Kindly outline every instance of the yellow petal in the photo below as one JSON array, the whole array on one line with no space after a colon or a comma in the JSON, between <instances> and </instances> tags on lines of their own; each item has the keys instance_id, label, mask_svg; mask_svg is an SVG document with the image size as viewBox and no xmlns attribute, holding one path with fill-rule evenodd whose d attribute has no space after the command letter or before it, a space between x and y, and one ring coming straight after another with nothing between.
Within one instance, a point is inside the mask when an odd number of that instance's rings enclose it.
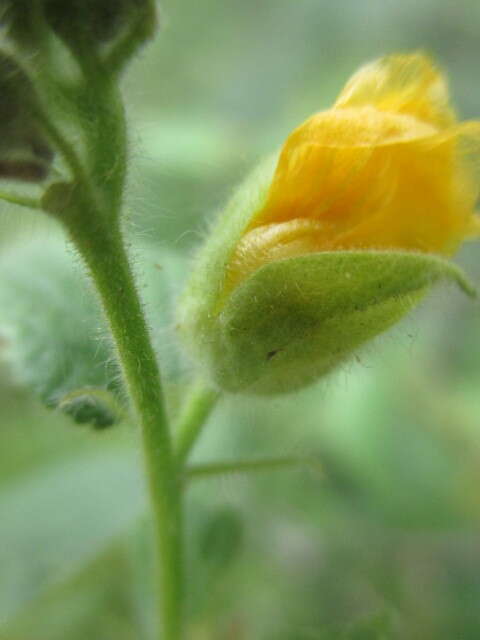
<instances>
[{"instance_id":1,"label":"yellow petal","mask_svg":"<svg viewBox=\"0 0 480 640\"><path fill-rule=\"evenodd\" d=\"M309 218L331 223L333 232L337 234L388 204L396 188L397 176L392 163L397 147L435 135L434 128L411 117L380 112L371 107L357 109L331 110L314 115L291 134L283 147L265 207L252 220L250 228L297 218Z\"/></svg>"},{"instance_id":2,"label":"yellow petal","mask_svg":"<svg viewBox=\"0 0 480 640\"><path fill-rule=\"evenodd\" d=\"M252 229L243 236L236 248L233 258L228 266L225 284L225 290L230 291L243 279L265 264L278 260L304 255L316 251L318 247L318 239L327 231L321 223L313 220L303 219L295 219L280 223L265 225Z\"/></svg>"},{"instance_id":3,"label":"yellow petal","mask_svg":"<svg viewBox=\"0 0 480 640\"><path fill-rule=\"evenodd\" d=\"M395 176L395 190L391 199L337 236L328 246L329 249L367 248L388 249L406 249L452 256L466 237L474 235L479 226L472 211L478 195L478 183L474 177L470 163L472 158L466 155L464 138L468 133L468 126L464 132L460 126L452 130L426 140L418 141L414 144L394 147L390 160L391 171ZM476 156L480 151L480 143L476 140ZM473 145L473 139L469 139L469 145Z\"/></svg>"},{"instance_id":4,"label":"yellow petal","mask_svg":"<svg viewBox=\"0 0 480 640\"><path fill-rule=\"evenodd\" d=\"M427 56L418 54L387 56L364 66L351 77L337 99L334 108L347 108L372 105L379 110L411 115L438 128L450 127L456 120L454 110L450 107L448 89L445 79L436 69Z\"/></svg>"},{"instance_id":5,"label":"yellow petal","mask_svg":"<svg viewBox=\"0 0 480 640\"><path fill-rule=\"evenodd\" d=\"M312 252L358 249L394 249L452 255L466 238L480 236L480 222L474 211L480 184L480 122L457 123L448 103L448 94L445 82L426 57L417 54L385 58L362 69L349 81L332 109L314 115L292 132L283 146L269 191L262 207L254 213L231 257L226 282L229 290L260 267L271 262Z\"/></svg>"}]
</instances>

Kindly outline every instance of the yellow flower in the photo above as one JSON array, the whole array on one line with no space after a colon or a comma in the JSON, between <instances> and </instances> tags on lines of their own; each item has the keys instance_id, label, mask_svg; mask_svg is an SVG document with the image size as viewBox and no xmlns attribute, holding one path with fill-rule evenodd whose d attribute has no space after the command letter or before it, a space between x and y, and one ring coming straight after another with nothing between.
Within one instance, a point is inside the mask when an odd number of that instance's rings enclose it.
<instances>
[{"instance_id":1,"label":"yellow flower","mask_svg":"<svg viewBox=\"0 0 480 640\"><path fill-rule=\"evenodd\" d=\"M230 260L225 286L227 293L260 267L271 262L316 252L358 249L397 249L451 256L466 237L478 234L480 225L473 211L479 188L476 156L480 148L480 122L458 123L450 104L445 80L425 55L414 54L385 57L362 68L349 80L332 108L314 115L293 131L284 144L266 200L251 219Z\"/></svg>"},{"instance_id":2,"label":"yellow flower","mask_svg":"<svg viewBox=\"0 0 480 640\"><path fill-rule=\"evenodd\" d=\"M187 347L214 385L229 391L261 394L289 392L313 382L349 358L358 348L393 325L420 301L435 283L449 278L471 295L472 289L459 269L449 259L465 238L479 234L480 225L473 209L479 192L475 171L480 149L480 122L458 123L450 106L445 80L424 55L416 54L387 57L364 67L350 79L331 109L313 115L287 138L278 158L261 165L239 188L217 221L196 261L179 309L178 325Z\"/></svg>"}]
</instances>

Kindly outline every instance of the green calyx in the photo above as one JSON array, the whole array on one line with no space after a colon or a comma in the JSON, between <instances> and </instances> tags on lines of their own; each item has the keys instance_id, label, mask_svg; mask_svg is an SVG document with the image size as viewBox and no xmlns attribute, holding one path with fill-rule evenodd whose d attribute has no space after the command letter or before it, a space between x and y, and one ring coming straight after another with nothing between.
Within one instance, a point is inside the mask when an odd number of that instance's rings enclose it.
<instances>
[{"instance_id":1,"label":"green calyx","mask_svg":"<svg viewBox=\"0 0 480 640\"><path fill-rule=\"evenodd\" d=\"M192 279L180 306L180 330L187 347L217 386L228 391L265 394L293 391L313 382L350 356L362 344L389 328L416 305L434 283L443 279L454 280L469 296L475 293L460 269L454 263L432 255L403 251L351 251L321 252L272 262L260 268L225 297L223 291L226 268L233 250L252 216L262 203L269 174L269 169L245 186L220 222L194 266ZM256 179L258 200L251 208L253 188Z\"/></svg>"}]
</instances>

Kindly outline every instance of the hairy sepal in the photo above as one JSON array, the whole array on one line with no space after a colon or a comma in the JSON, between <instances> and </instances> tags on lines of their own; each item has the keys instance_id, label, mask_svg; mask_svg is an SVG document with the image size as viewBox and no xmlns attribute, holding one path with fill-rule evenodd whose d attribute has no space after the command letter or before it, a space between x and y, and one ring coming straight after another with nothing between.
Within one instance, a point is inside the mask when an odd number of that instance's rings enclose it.
<instances>
[{"instance_id":1,"label":"hairy sepal","mask_svg":"<svg viewBox=\"0 0 480 640\"><path fill-rule=\"evenodd\" d=\"M454 280L468 295L473 295L473 289L459 268L451 262L432 255L393 251L341 251L317 253L274 262L264 266L242 283L220 304L220 297L209 311L204 304L189 306L189 316L184 318L183 329L200 362L204 364L210 376L218 386L228 391L267 394L292 391L311 383L343 361L365 342L386 330L414 307L434 283L440 280Z\"/></svg>"}]
</instances>

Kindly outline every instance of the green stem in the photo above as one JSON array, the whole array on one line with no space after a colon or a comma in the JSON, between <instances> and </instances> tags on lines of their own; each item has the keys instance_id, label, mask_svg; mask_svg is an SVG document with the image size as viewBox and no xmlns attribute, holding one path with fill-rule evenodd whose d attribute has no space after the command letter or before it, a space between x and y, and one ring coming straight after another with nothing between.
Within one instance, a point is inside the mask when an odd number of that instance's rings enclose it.
<instances>
[{"instance_id":1,"label":"green stem","mask_svg":"<svg viewBox=\"0 0 480 640\"><path fill-rule=\"evenodd\" d=\"M98 192L103 194L109 209L106 213L114 217L117 213L121 203L125 184L127 157L127 131L124 105L115 78L105 67L102 60L89 42L77 43L75 50L77 60L82 70L83 78L77 90L77 110L83 123L88 155L87 162L91 179Z\"/></svg>"},{"instance_id":2,"label":"green stem","mask_svg":"<svg viewBox=\"0 0 480 640\"><path fill-rule=\"evenodd\" d=\"M92 179L96 184L100 192L104 193L107 201L112 207L111 214L117 211L122 199L126 173L127 147L127 136L124 106L114 79L107 74L98 61L96 74L91 73L88 77L83 96L85 112L89 114L93 121L87 132L87 143L90 161ZM93 67L96 62L95 57L92 62ZM116 142L112 147L112 140Z\"/></svg>"},{"instance_id":3,"label":"green stem","mask_svg":"<svg viewBox=\"0 0 480 640\"><path fill-rule=\"evenodd\" d=\"M196 441L208 417L215 406L220 394L219 392L206 386L201 382L194 384L177 423L175 431L178 433L175 445L175 451L177 462L179 468L184 464Z\"/></svg>"},{"instance_id":4,"label":"green stem","mask_svg":"<svg viewBox=\"0 0 480 640\"><path fill-rule=\"evenodd\" d=\"M79 224L69 230L73 240L84 259L99 293L117 350L127 385L141 428L150 495L153 511L155 538L155 547L160 577L160 590L158 608L160 613L164 640L179 640L182 636L182 601L183 597L182 574L181 501L178 478L174 461L158 366L120 231L116 226L107 227L93 234Z\"/></svg>"},{"instance_id":5,"label":"green stem","mask_svg":"<svg viewBox=\"0 0 480 640\"><path fill-rule=\"evenodd\" d=\"M83 259L99 295L112 335L128 392L140 426L153 516L155 557L159 590L156 601L162 640L181 640L183 613L182 518L182 496L180 478L173 450L159 369L119 223L121 204L126 175L127 141L124 110L115 79L102 65L95 51L81 46L79 42L66 43L79 61L83 76L78 92L79 106L75 113L87 146L85 159L81 157L50 113L55 113L49 92L45 91L45 102L51 109L45 108L39 103L33 114L65 162L73 179L72 183L58 182L51 185L42 199L43 208L62 222ZM151 9L154 18L155 6L152 0ZM49 84L43 77L44 89Z\"/></svg>"},{"instance_id":6,"label":"green stem","mask_svg":"<svg viewBox=\"0 0 480 640\"><path fill-rule=\"evenodd\" d=\"M236 473L261 472L276 470L280 470L291 467L306 466L310 467L319 472L323 473L323 469L319 461L312 457L283 456L285 457L262 458L251 460L240 460L217 463L213 463L194 465L190 466L185 473L186 480Z\"/></svg>"},{"instance_id":7,"label":"green stem","mask_svg":"<svg viewBox=\"0 0 480 640\"><path fill-rule=\"evenodd\" d=\"M77 155L74 147L65 137L53 122L45 110L41 107L37 105L34 114L52 143L60 153L70 170L72 175L78 184L87 192L84 194L93 199L92 191L85 171Z\"/></svg>"},{"instance_id":8,"label":"green stem","mask_svg":"<svg viewBox=\"0 0 480 640\"><path fill-rule=\"evenodd\" d=\"M101 180L90 180L74 148L40 107L36 115L71 171L75 182L74 198L57 211L51 210L66 227L74 244L84 260L99 295L117 351L127 388L141 428L143 446L154 525L154 541L159 591L156 604L163 640L182 640L183 600L182 530L181 523L182 509L180 483L174 458L159 369L119 224L119 212L125 176L126 139L124 117L117 90L110 87L99 97L106 102L102 107L106 114L111 105L112 117L107 157L105 136L100 136L102 144L90 157L97 169L109 160L112 173L102 177L114 180L103 193L99 193ZM112 163L113 153L120 156L120 165ZM99 126L105 123L102 118L95 123Z\"/></svg>"}]
</instances>

